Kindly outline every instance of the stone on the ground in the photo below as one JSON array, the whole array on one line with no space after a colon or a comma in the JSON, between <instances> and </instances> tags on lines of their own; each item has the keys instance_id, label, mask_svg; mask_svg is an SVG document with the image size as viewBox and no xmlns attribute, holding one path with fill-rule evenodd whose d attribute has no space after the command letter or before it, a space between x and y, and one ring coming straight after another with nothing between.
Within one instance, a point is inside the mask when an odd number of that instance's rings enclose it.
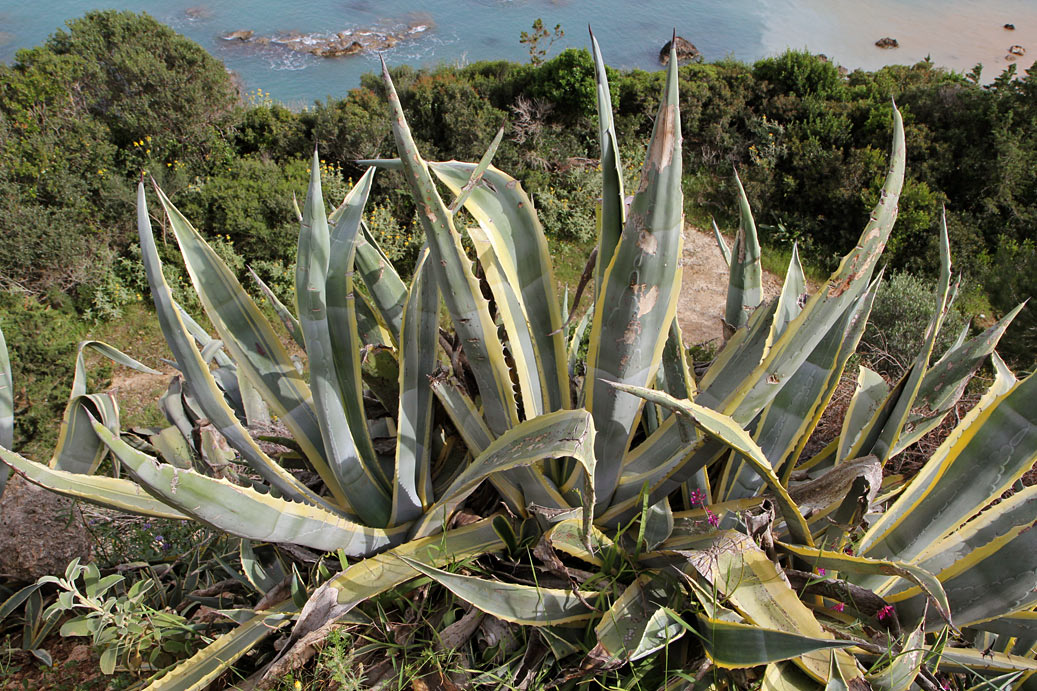
<instances>
[{"instance_id":1,"label":"stone on the ground","mask_svg":"<svg viewBox=\"0 0 1037 691\"><path fill-rule=\"evenodd\" d=\"M0 575L21 582L32 582L44 575L63 575L66 567L71 560L78 557L85 562L91 558L91 539L79 509L72 500L34 485L18 475L12 475L0 500Z\"/></svg>"}]
</instances>

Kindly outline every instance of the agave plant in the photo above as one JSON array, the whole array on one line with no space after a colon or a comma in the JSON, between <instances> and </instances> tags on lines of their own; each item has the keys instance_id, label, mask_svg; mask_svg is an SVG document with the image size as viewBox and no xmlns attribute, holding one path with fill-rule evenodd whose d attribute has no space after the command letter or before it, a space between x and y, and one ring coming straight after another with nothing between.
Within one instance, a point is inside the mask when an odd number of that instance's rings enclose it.
<instances>
[{"instance_id":1,"label":"agave plant","mask_svg":"<svg viewBox=\"0 0 1037 691\"><path fill-rule=\"evenodd\" d=\"M138 192L138 223L144 260L160 323L181 374L163 401L171 426L141 438L95 420L91 429L131 478L98 477L95 462L36 464L4 449L3 461L44 487L123 510L207 523L239 537L361 556L315 590L302 610L291 600L254 616L151 685L157 689L201 689L264 637L294 618L291 638L264 678L274 680L337 621L366 600L422 575L492 616L541 631L555 660L568 667L573 684L592 671L612 669L667 648L660 688L696 688L708 670L753 668L765 688L933 688L935 670L977 670L1021 685L1034 671L1037 499L1030 487L995 505L1037 458L1037 379L1017 381L993 350L1015 312L971 340L966 333L934 364L932 347L952 296L950 253L944 228L939 300L923 349L904 377L891 386L863 366L838 437L812 457L803 453L862 335L878 283L875 266L894 224L905 161L903 124L893 107L893 154L885 185L860 239L829 279L810 293L795 251L779 297L762 302L760 250L751 210L739 183L741 220L733 250L717 235L730 266L725 345L700 379L690 370L675 313L682 268L681 138L676 58L672 55L639 186L627 208L604 63L593 37L602 153L602 202L592 305L573 328L557 290L546 241L531 200L516 180L490 165L502 131L480 163L424 162L413 141L388 72L383 69L399 159L377 160L330 217L323 207L317 155L301 220L294 310L268 296L287 331L305 351L309 377L300 375L276 331L227 267L160 190L155 189L218 341L178 309L162 276L142 184ZM400 170L410 188L427 243L408 288L363 226L363 209L377 167ZM883 472L888 462L944 420L978 367L989 358L997 371L994 384L912 479ZM286 425L294 453L270 456L245 426L258 398ZM483 481L489 482L508 512L451 521ZM508 576L531 543L548 576L531 587ZM498 552L498 581L458 572L457 563ZM572 377L577 350L587 340L586 374ZM441 298L453 333L440 333ZM313 470L315 481L289 469L289 464ZM462 208L478 225L459 228Z\"/></svg>"}]
</instances>

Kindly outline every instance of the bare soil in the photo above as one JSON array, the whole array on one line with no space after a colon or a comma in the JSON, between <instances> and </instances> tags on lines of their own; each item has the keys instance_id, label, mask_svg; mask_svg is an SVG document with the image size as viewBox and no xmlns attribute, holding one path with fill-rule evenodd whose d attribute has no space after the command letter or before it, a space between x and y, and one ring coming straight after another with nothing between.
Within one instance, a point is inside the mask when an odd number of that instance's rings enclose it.
<instances>
[{"instance_id":1,"label":"bare soil","mask_svg":"<svg viewBox=\"0 0 1037 691\"><path fill-rule=\"evenodd\" d=\"M722 343L722 323L726 302L728 279L728 267L712 233L707 233L687 225L684 232L684 246L682 262L684 268L683 281L677 308L677 318L682 331L683 342L686 346L701 345L712 345L718 348ZM768 299L780 293L782 278L765 271L763 281L764 298Z\"/></svg>"}]
</instances>

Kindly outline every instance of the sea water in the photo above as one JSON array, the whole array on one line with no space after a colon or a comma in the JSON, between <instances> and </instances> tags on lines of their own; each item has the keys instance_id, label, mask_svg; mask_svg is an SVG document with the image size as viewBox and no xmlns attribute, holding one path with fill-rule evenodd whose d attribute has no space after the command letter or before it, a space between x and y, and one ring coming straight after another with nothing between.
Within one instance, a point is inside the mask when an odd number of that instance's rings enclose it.
<instances>
[{"instance_id":1,"label":"sea water","mask_svg":"<svg viewBox=\"0 0 1037 691\"><path fill-rule=\"evenodd\" d=\"M0 0L0 60L10 62L18 49L39 44L66 21L93 9L120 9L146 12L199 43L239 76L247 90L261 89L295 109L322 98L341 96L358 85L363 74L378 69L378 57L374 53L327 59L273 44L265 46L222 38L231 31L249 30L266 37L290 34L328 36L345 30L387 32L411 29L412 36L383 53L388 63L432 66L442 63L459 65L486 59L529 60L529 52L518 38L539 17L549 30L559 23L566 34L550 47L550 56L570 47L587 47L587 25L593 28L608 63L619 68L659 69L659 50L674 31L694 44L707 60L730 57L748 62L792 48L822 53L847 68L876 69L887 64L912 64L928 57L936 64L964 72L982 62L984 80L994 79L1009 63L1009 47L1020 44L1027 52L1016 60L1021 72L1037 58L1037 1L1023 0L647 0L637 3L615 0L315 0L288 2L237 0L47 0L46 9L23 0ZM876 48L875 41L886 36L898 39L899 49ZM1014 32L1004 29L1006 22L1016 25Z\"/></svg>"}]
</instances>

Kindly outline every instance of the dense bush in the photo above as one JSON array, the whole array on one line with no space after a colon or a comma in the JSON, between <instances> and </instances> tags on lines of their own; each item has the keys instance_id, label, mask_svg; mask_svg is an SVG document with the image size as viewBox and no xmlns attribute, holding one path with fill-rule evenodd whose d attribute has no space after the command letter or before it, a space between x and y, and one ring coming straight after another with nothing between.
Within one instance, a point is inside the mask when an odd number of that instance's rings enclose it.
<instances>
[{"instance_id":1,"label":"dense bush","mask_svg":"<svg viewBox=\"0 0 1037 691\"><path fill-rule=\"evenodd\" d=\"M905 272L892 274L879 288L859 350L869 366L894 378L904 373L923 346L929 320L936 308L937 300L934 283ZM960 305L956 303L950 309L935 343L931 359L934 363L954 341L968 322L968 316L961 311Z\"/></svg>"},{"instance_id":2,"label":"dense bush","mask_svg":"<svg viewBox=\"0 0 1037 691\"><path fill-rule=\"evenodd\" d=\"M89 13L0 70L0 284L39 301L105 320L143 291L130 238L134 183L145 168L211 239L220 237L243 270L245 260L289 302L293 281L284 260L294 253L297 231L290 195L302 192L303 170L316 142L332 174L326 201L334 204L362 171L354 160L392 154L381 81L369 74L358 88L295 114L257 90L242 102L225 68L198 46L146 15L108 11ZM984 87L976 76L947 72L927 62L845 74L829 62L803 52L790 52L749 65L729 60L680 68L686 211L689 221L705 225L711 215L731 227L732 167L737 167L755 209L765 245L798 244L806 262L825 270L855 237L878 193L894 98L905 116L910 162L898 220L885 257L893 269L931 277L936 262L936 229L942 204L960 268L988 296L994 312L1002 313L1033 293L1033 230L1037 221L1037 71L1018 77L1012 69ZM391 70L419 146L432 158L477 160L503 121L508 125L494 164L515 172L540 208L549 234L582 244L594 234L593 201L584 175L598 162L593 63L587 50L571 49L538 66L498 61L422 70L402 66ZM624 153L649 135L661 74L635 71L609 72L615 116ZM385 172L374 185L371 208L386 210L370 224L405 267L417 255L413 232L385 219L411 219L415 210L397 173ZM1003 344L1019 363L1032 361L1037 328L1011 330ZM186 276L169 263L173 287L185 285ZM1032 324L1029 309L1019 319Z\"/></svg>"}]
</instances>

